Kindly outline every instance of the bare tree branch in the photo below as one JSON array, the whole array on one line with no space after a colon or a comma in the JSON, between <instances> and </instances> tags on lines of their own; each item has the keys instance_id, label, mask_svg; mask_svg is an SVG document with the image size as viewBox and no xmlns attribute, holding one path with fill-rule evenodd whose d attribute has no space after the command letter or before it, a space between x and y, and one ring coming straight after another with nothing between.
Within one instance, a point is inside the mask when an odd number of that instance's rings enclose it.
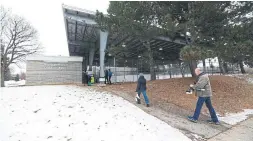
<instances>
[{"instance_id":1,"label":"bare tree branch","mask_svg":"<svg viewBox=\"0 0 253 141\"><path fill-rule=\"evenodd\" d=\"M14 63L17 67L22 68L18 62L12 62L13 65Z\"/></svg>"},{"instance_id":2,"label":"bare tree branch","mask_svg":"<svg viewBox=\"0 0 253 141\"><path fill-rule=\"evenodd\" d=\"M7 14L7 13L4 9L2 5L0 8L0 21L2 24L2 21L6 18Z\"/></svg>"}]
</instances>

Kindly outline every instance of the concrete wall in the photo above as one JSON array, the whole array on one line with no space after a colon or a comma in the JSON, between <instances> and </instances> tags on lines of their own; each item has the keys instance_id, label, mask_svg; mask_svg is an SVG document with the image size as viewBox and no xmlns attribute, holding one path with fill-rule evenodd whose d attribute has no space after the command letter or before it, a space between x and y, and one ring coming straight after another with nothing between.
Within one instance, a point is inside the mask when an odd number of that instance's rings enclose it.
<instances>
[{"instance_id":1,"label":"concrete wall","mask_svg":"<svg viewBox=\"0 0 253 141\"><path fill-rule=\"evenodd\" d=\"M82 57L73 57L53 56L35 56L27 58L27 62L26 81L26 85L34 85L55 84L82 84Z\"/></svg>"}]
</instances>

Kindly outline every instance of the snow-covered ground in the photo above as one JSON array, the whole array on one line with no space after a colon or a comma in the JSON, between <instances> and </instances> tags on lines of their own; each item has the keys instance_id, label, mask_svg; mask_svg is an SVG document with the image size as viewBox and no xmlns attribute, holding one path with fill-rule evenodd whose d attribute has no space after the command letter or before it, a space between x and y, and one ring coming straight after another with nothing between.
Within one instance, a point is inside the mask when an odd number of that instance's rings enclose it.
<instances>
[{"instance_id":1,"label":"snow-covered ground","mask_svg":"<svg viewBox=\"0 0 253 141\"><path fill-rule=\"evenodd\" d=\"M164 122L146 113L137 107L122 98L106 93L97 92L88 88L75 86L27 86L23 87L11 87L1 88L0 101L0 141L43 141L47 140L52 141L145 141L191 141L186 136L177 129L170 126Z\"/></svg>"},{"instance_id":2,"label":"snow-covered ground","mask_svg":"<svg viewBox=\"0 0 253 141\"><path fill-rule=\"evenodd\" d=\"M253 115L253 109L246 109L242 112L238 113L231 113L227 114L223 117L219 117L219 121L220 120L228 124L233 125L237 124L238 123L247 119L249 115Z\"/></svg>"}]
</instances>

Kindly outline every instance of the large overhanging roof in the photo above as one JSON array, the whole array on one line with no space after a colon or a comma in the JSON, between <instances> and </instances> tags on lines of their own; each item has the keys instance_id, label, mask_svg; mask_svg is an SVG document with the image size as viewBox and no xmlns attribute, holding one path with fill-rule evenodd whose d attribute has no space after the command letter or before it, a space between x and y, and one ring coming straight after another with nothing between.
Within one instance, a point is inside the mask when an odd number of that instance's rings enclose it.
<instances>
[{"instance_id":1,"label":"large overhanging roof","mask_svg":"<svg viewBox=\"0 0 253 141\"><path fill-rule=\"evenodd\" d=\"M179 54L180 50L185 44L184 40L180 39L172 40L172 39L168 37L158 36L160 37L156 37L150 40L150 45L153 52L154 58L156 60L174 60L179 58ZM110 40L109 41L108 48L113 47L111 46L123 47L127 49L129 52L129 49L131 53L127 53L126 58L138 58L143 52L147 50L147 49L139 39L134 37L125 35L126 36L121 35L123 36L118 35L118 36ZM120 53L118 54L122 54L124 53Z\"/></svg>"},{"instance_id":2,"label":"large overhanging roof","mask_svg":"<svg viewBox=\"0 0 253 141\"><path fill-rule=\"evenodd\" d=\"M96 22L94 21L95 15L97 13L94 12L78 8L65 5L63 5L63 9L65 25L66 32L68 43L68 45L70 56L83 56L89 52L89 48L96 48L97 44L96 45L98 38L99 40L99 34Z\"/></svg>"},{"instance_id":3,"label":"large overhanging roof","mask_svg":"<svg viewBox=\"0 0 253 141\"><path fill-rule=\"evenodd\" d=\"M95 60L98 60L99 54L99 29L94 19L96 14L95 12L90 11L74 7L63 5L63 9L65 25L68 42L68 45L70 56L84 56L89 53L89 48L96 48L95 56ZM180 50L185 44L184 36L183 38L172 39L164 36L159 36L161 37L156 37L151 40L150 43L152 50L160 50L160 53L154 55L154 60L167 59L175 59L169 56L174 56L179 57L178 55ZM146 50L140 40L134 37L130 36L124 35L124 33L114 34L109 34L107 45L107 48L114 46L120 46L124 43L128 49L132 52L127 56L130 58L137 58L142 51ZM107 52L106 57L109 57Z\"/></svg>"}]
</instances>

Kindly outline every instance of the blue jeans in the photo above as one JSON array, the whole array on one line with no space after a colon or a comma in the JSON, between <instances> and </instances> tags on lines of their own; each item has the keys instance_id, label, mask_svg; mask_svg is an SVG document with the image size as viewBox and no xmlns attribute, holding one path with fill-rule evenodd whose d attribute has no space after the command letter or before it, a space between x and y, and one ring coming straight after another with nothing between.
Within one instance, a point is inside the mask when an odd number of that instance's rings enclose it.
<instances>
[{"instance_id":1,"label":"blue jeans","mask_svg":"<svg viewBox=\"0 0 253 141\"><path fill-rule=\"evenodd\" d=\"M198 120L200 113L202 107L204 102L205 102L206 105L209 110L209 112L211 116L212 121L214 122L218 122L218 119L215 111L211 103L211 98L209 97L199 97L197 102L195 112L193 118L193 119Z\"/></svg>"},{"instance_id":2,"label":"blue jeans","mask_svg":"<svg viewBox=\"0 0 253 141\"><path fill-rule=\"evenodd\" d=\"M145 103L148 104L149 104L149 100L147 96L145 89L144 91L138 91L138 96L140 97L141 92L142 93L144 97Z\"/></svg>"}]
</instances>

